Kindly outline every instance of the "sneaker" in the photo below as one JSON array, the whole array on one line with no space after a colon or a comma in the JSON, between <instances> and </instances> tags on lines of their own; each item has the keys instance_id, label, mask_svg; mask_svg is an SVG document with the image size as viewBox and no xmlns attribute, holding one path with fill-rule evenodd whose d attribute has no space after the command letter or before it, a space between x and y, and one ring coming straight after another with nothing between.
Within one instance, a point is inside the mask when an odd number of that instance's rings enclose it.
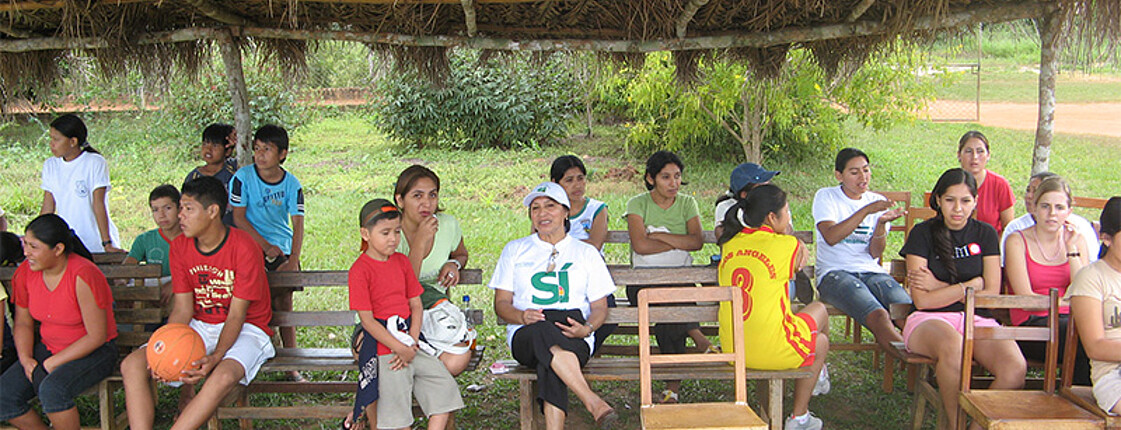
<instances>
[{"instance_id":1,"label":"sneaker","mask_svg":"<svg viewBox=\"0 0 1121 430\"><path fill-rule=\"evenodd\" d=\"M828 368L827 363L822 369L819 375L818 379L812 391L812 395L815 396L826 394L831 390L831 385L829 377Z\"/></svg>"},{"instance_id":2,"label":"sneaker","mask_svg":"<svg viewBox=\"0 0 1121 430\"><path fill-rule=\"evenodd\" d=\"M799 422L793 415L787 418L784 425L784 430L821 430L823 427L823 421L815 416L811 412L805 422Z\"/></svg>"}]
</instances>

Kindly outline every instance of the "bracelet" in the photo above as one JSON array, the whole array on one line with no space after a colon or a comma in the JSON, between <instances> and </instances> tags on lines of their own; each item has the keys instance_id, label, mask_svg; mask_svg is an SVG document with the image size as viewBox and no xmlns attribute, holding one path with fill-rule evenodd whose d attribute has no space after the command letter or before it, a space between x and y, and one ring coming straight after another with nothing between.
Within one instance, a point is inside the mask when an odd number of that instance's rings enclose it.
<instances>
[{"instance_id":1,"label":"bracelet","mask_svg":"<svg viewBox=\"0 0 1121 430\"><path fill-rule=\"evenodd\" d=\"M112 244L112 240L105 240L101 242L101 246L104 247L108 245Z\"/></svg>"},{"instance_id":2,"label":"bracelet","mask_svg":"<svg viewBox=\"0 0 1121 430\"><path fill-rule=\"evenodd\" d=\"M872 239L876 239L886 237L888 231L886 228L884 232L885 233L878 235L873 234Z\"/></svg>"},{"instance_id":3,"label":"bracelet","mask_svg":"<svg viewBox=\"0 0 1121 430\"><path fill-rule=\"evenodd\" d=\"M1078 252L1070 252L1065 255L1069 258L1074 257L1080 257L1082 253Z\"/></svg>"},{"instance_id":4,"label":"bracelet","mask_svg":"<svg viewBox=\"0 0 1121 430\"><path fill-rule=\"evenodd\" d=\"M461 263L456 259L450 259L444 264L451 263L456 264L457 270L462 270L462 263Z\"/></svg>"}]
</instances>

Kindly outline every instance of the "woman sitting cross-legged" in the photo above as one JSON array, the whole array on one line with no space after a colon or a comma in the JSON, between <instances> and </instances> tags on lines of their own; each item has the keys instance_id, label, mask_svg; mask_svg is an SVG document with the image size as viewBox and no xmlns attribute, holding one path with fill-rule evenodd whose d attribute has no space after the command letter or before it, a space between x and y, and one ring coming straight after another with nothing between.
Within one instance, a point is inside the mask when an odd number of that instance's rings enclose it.
<instances>
[{"instance_id":1,"label":"woman sitting cross-legged","mask_svg":"<svg viewBox=\"0 0 1121 430\"><path fill-rule=\"evenodd\" d=\"M949 417L957 416L964 322L964 300L967 288L972 287L980 295L994 295L1000 292L1000 269L998 236L992 227L971 217L976 206L977 184L972 174L955 167L943 173L932 191L929 204L937 213L935 217L915 226L899 254L905 258L912 298L917 311L908 317L904 326L903 337L907 350L936 359L935 374L944 408ZM990 389L1017 389L1023 386L1026 369L1025 359L1013 340L978 340L976 344L974 359L995 376ZM979 309L973 323L979 327L994 327L999 325L985 310ZM949 419L949 427L954 428L957 421Z\"/></svg>"},{"instance_id":2,"label":"woman sitting cross-legged","mask_svg":"<svg viewBox=\"0 0 1121 430\"><path fill-rule=\"evenodd\" d=\"M547 429L563 429L568 405L568 389L573 390L600 427L608 427L618 418L613 408L591 390L581 371L593 352L595 330L604 324L608 312L606 297L614 292L615 285L601 256L595 247L568 235L569 200L563 188L554 182L545 182L535 187L524 199L535 232L529 236L509 242L503 249L495 268L489 286L495 293L494 308L497 315L507 322L507 342L514 358L523 365L536 368L538 385L537 401L543 405Z\"/></svg>"},{"instance_id":3,"label":"woman sitting cross-legged","mask_svg":"<svg viewBox=\"0 0 1121 430\"><path fill-rule=\"evenodd\" d=\"M821 302L810 303L799 313L793 313L787 286L794 275L807 261L806 248L790 234L791 217L785 192L775 185L768 184L756 187L729 209L723 223L725 229L719 240L722 256L719 268L720 285L736 286L744 292L744 308L735 318L728 305L722 304L720 334L724 345L730 345L732 327L723 321L743 321L746 347L744 353L746 366L753 369L780 370L808 367L814 375L795 381L793 415L786 420L785 429L822 429L822 421L808 411L810 398L824 366L829 347L828 332L828 313Z\"/></svg>"}]
</instances>

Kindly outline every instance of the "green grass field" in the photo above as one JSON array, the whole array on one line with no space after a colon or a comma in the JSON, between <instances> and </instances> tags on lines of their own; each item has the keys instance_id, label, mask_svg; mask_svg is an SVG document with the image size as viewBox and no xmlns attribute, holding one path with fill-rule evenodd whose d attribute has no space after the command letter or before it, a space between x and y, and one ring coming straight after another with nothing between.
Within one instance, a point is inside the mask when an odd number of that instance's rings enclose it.
<instances>
[{"instance_id":1,"label":"green grass field","mask_svg":"<svg viewBox=\"0 0 1121 430\"><path fill-rule=\"evenodd\" d=\"M530 187L546 179L551 159L566 152L580 155L591 169L588 194L610 204L610 229L626 229L620 214L628 198L644 190L639 181L646 154L626 154L619 129L601 128L594 139L573 138L558 145L532 150L460 152L437 150L408 150L389 142L359 113L345 113L316 119L292 135L292 150L285 166L304 184L307 204L307 239L302 263L306 269L345 270L356 256L359 239L352 220L363 201L376 197L389 197L396 174L412 163L426 164L442 177L441 206L461 220L470 254L469 267L482 268L487 278L504 243L528 233L528 222L520 201ZM119 116L92 117L90 139L108 158L113 180L110 209L126 243L151 226L146 199L149 189L161 183L179 184L194 165L193 142L147 142L143 117ZM956 140L971 125L916 122L877 133L848 124L849 144L871 154L875 189L912 191L914 204L944 169L956 166ZM872 369L870 354L843 352L829 356L834 392L814 399L810 408L834 429L901 428L910 420L910 396L900 380L893 395L879 391L880 373ZM39 123L8 124L0 132L0 204L8 213L12 229L19 231L37 213L41 196L38 177L42 161L49 156L44 131ZM1121 147L1109 138L1062 135L1056 137L1050 168L1068 177L1079 196L1107 197L1117 192L1113 175ZM464 393L468 406L456 419L462 429L517 428L516 384L495 380L482 370L461 376L460 385L481 384L488 387L479 393ZM811 229L810 203L815 189L834 184L830 159L795 164L774 156L764 164L784 172L775 181L790 192L796 229ZM993 143L991 168L1007 177L1018 192L1024 187L1030 167L1032 133L984 128ZM698 198L704 228L712 229L712 204L726 186L727 176L739 155L721 161L685 159L686 191ZM596 384L623 415L625 429L637 426L638 384ZM345 309L347 293L340 288L296 297L297 309ZM480 328L481 341L489 347L484 365L496 359L509 358L501 329L491 320ZM344 347L347 330L307 330L299 334L302 345ZM277 396L257 397L260 404L307 404L349 401L349 396ZM687 383L683 395L687 401L710 399L731 392L721 383ZM483 285L454 289L453 297L470 294L477 306L488 308L493 295ZM262 428L336 427L337 422L258 422ZM160 423L168 423L174 412L173 396L165 395L160 405ZM610 263L626 263L627 249L611 244L606 255ZM586 428L590 420L581 407L573 407L572 428ZM95 402L83 402L84 416L94 420ZM716 249L711 244L694 256L704 262ZM891 239L889 256L899 248L902 238ZM315 379L340 377L316 374Z\"/></svg>"}]
</instances>

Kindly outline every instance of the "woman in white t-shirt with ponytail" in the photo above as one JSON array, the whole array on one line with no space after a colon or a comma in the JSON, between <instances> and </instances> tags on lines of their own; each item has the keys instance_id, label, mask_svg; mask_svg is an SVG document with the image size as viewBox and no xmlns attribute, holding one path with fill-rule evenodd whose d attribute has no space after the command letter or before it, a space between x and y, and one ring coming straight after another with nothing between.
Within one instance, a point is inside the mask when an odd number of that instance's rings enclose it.
<instances>
[{"instance_id":1,"label":"woman in white t-shirt with ponytail","mask_svg":"<svg viewBox=\"0 0 1121 430\"><path fill-rule=\"evenodd\" d=\"M40 214L56 213L68 223L90 252L124 252L118 246L120 242L118 230L111 220L108 203L108 193L110 189L110 179L106 159L87 142L87 128L81 119L71 113L56 118L50 125L50 149L53 156L44 162L41 178L41 187L44 193Z\"/></svg>"}]
</instances>

